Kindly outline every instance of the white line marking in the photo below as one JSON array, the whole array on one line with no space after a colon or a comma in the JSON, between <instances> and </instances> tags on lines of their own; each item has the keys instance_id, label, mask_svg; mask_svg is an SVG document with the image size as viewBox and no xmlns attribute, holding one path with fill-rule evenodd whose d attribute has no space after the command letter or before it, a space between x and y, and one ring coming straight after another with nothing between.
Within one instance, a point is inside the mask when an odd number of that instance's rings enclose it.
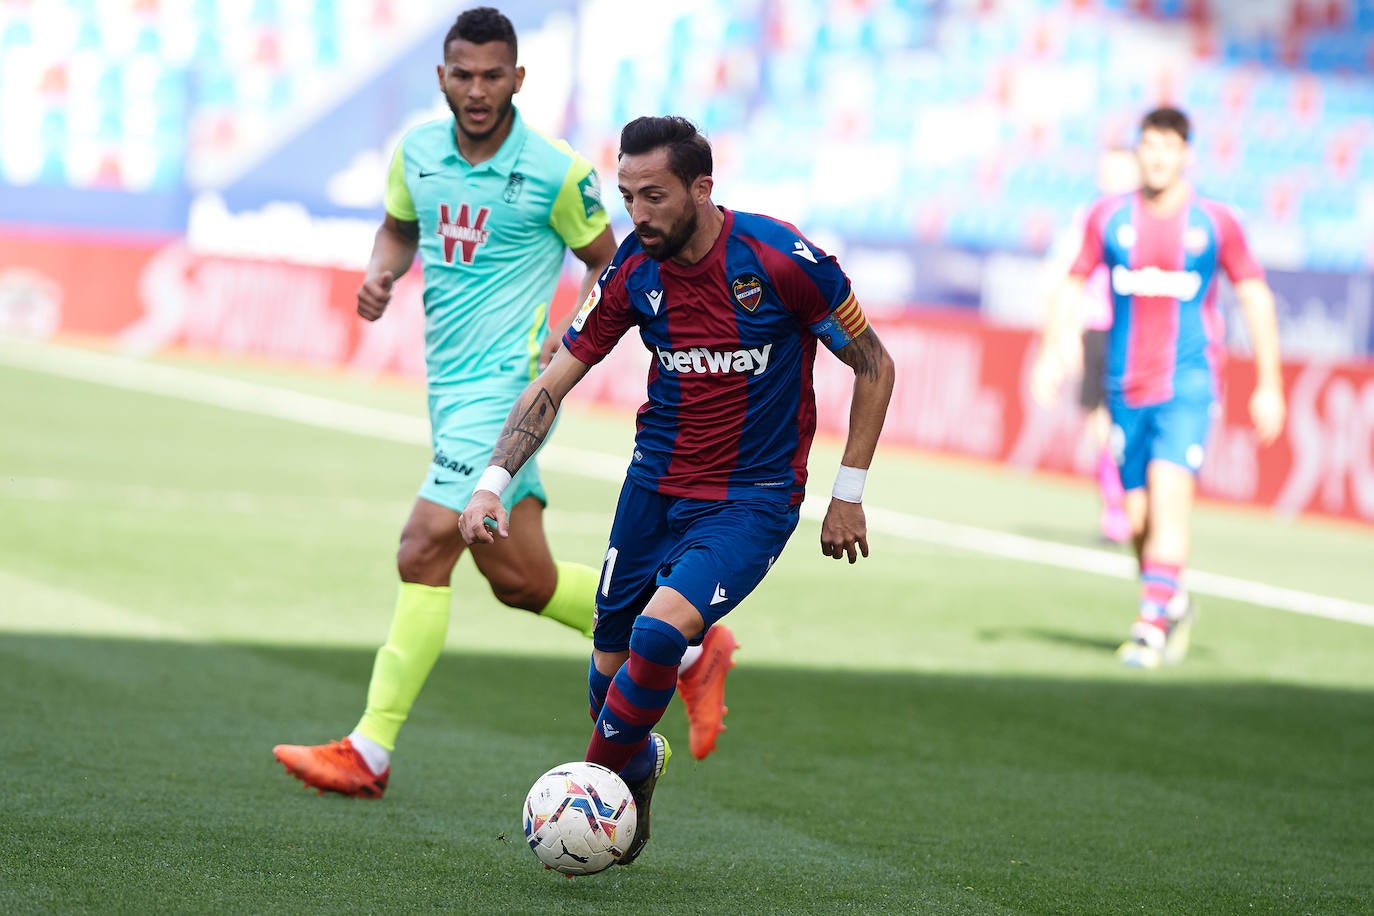
<instances>
[{"instance_id":1,"label":"white line marking","mask_svg":"<svg viewBox=\"0 0 1374 916\"><path fill-rule=\"evenodd\" d=\"M0 363L24 369L294 421L310 425L411 444L429 444L429 429L424 419L279 388L86 350L0 339ZM927 518L874 506L865 507L871 529L893 536L1053 567L1123 579L1135 578L1135 563L1127 556ZM1374 605L1190 569L1186 578L1191 591L1278 610L1374 627ZM542 451L553 469L618 484L623 480L627 459L599 452L550 444ZM814 501L803 505L803 514L810 519L822 519L824 510Z\"/></svg>"}]
</instances>

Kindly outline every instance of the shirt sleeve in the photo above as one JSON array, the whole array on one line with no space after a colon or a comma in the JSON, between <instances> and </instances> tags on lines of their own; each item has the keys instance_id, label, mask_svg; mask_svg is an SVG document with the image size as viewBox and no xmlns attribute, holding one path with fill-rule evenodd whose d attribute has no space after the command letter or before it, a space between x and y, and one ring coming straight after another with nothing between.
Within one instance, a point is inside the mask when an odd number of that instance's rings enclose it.
<instances>
[{"instance_id":1,"label":"shirt sleeve","mask_svg":"<svg viewBox=\"0 0 1374 916\"><path fill-rule=\"evenodd\" d=\"M1210 208L1219 233L1218 246L1218 261L1232 283L1238 283L1251 279L1263 279L1264 271L1254 257L1248 245L1242 229L1233 212L1227 207L1214 205Z\"/></svg>"},{"instance_id":2,"label":"shirt sleeve","mask_svg":"<svg viewBox=\"0 0 1374 916\"><path fill-rule=\"evenodd\" d=\"M635 323L623 277L619 271L619 257L600 276L563 336L562 343L572 356L589 366L601 362Z\"/></svg>"},{"instance_id":3,"label":"shirt sleeve","mask_svg":"<svg viewBox=\"0 0 1374 916\"><path fill-rule=\"evenodd\" d=\"M774 287L784 305L797 316L797 320L831 350L836 351L847 345L867 328L867 320L855 297L849 280L833 255L826 253L799 233L793 251L775 260L778 269L770 270Z\"/></svg>"},{"instance_id":4,"label":"shirt sleeve","mask_svg":"<svg viewBox=\"0 0 1374 916\"><path fill-rule=\"evenodd\" d=\"M1107 200L1099 200L1089 211L1084 221L1082 241L1078 253L1068 271L1069 275L1084 280L1090 277L1099 265L1103 263L1104 245L1102 230L1107 208Z\"/></svg>"},{"instance_id":5,"label":"shirt sleeve","mask_svg":"<svg viewBox=\"0 0 1374 916\"><path fill-rule=\"evenodd\" d=\"M386 212L398 220L404 222L414 222L418 219L412 197L405 180L403 145L403 140L395 149L388 172L387 184L384 200Z\"/></svg>"},{"instance_id":6,"label":"shirt sleeve","mask_svg":"<svg viewBox=\"0 0 1374 916\"><path fill-rule=\"evenodd\" d=\"M602 192L599 176L589 161L575 154L550 212L549 224L570 249L582 248L596 239L609 225L609 218L602 203Z\"/></svg>"}]
</instances>

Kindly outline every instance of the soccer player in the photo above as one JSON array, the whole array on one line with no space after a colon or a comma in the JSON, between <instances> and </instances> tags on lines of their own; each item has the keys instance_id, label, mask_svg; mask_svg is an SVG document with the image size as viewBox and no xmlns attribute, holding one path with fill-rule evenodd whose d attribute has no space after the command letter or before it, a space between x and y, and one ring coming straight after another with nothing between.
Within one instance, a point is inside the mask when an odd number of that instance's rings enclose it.
<instances>
[{"instance_id":1,"label":"soccer player","mask_svg":"<svg viewBox=\"0 0 1374 916\"><path fill-rule=\"evenodd\" d=\"M461 521L464 540L479 546L515 536L520 520L508 515L501 498L549 432L564 396L634 326L652 358L632 456L614 518L597 593L598 616L588 677L591 714L596 720L586 759L621 773L636 798L640 826L620 865L635 861L649 837L649 802L670 753L666 739L653 731L678 684L678 662L690 644L700 641L762 581L797 525L816 417L812 375L818 339L855 371L847 442L820 534L823 554L853 561L869 554L861 492L882 426L894 379L893 363L856 301L849 281L837 263L786 222L718 207L712 202L712 150L691 122L679 117L644 117L621 130L618 184L634 227L578 313L548 368L526 388L511 412Z\"/></svg>"},{"instance_id":2,"label":"soccer player","mask_svg":"<svg viewBox=\"0 0 1374 916\"><path fill-rule=\"evenodd\" d=\"M1285 410L1273 296L1231 210L1198 194L1183 175L1190 158L1190 123L1184 112L1166 106L1147 113L1141 123L1136 150L1143 186L1135 193L1102 198L1089 211L1080 252L1053 301L1045 342L1033 370L1033 390L1042 402L1053 402L1063 374L1061 334L1073 333L1072 302L1097 266L1107 266L1114 304L1106 358L1106 388L1116 453L1141 579L1138 615L1118 654L1125 663L1146 668L1181 661L1186 652L1193 606L1180 587L1180 574L1188 559L1190 514L1212 418L1216 411L1224 350L1223 321L1216 300L1217 271L1224 270L1233 283L1249 329L1258 376L1248 407L1259 444L1268 445L1282 432Z\"/></svg>"},{"instance_id":3,"label":"soccer player","mask_svg":"<svg viewBox=\"0 0 1374 916\"><path fill-rule=\"evenodd\" d=\"M277 745L273 753L289 772L316 789L363 797L380 798L387 784L395 740L444 644L450 615L452 572L465 547L458 520L510 407L560 341L548 332L548 309L567 247L588 267L581 293L585 296L617 250L592 165L568 147L527 127L513 101L526 72L517 62L517 36L507 17L486 6L462 12L446 36L437 81L454 116L421 124L404 135L390 163L383 220L357 300L360 317L374 322L388 307L394 280L411 266L418 250L423 265L428 395L434 456L403 531L398 552L399 593L387 641L376 655L364 713L351 735L317 746ZM541 523L546 497L535 462L530 461L504 492L505 507L517 524L514 538L470 548L475 564L501 603L540 614L591 636L598 576L593 567L553 560ZM724 711L724 680L736 645L732 635L726 629L683 661L692 748L699 760L713 749Z\"/></svg>"}]
</instances>

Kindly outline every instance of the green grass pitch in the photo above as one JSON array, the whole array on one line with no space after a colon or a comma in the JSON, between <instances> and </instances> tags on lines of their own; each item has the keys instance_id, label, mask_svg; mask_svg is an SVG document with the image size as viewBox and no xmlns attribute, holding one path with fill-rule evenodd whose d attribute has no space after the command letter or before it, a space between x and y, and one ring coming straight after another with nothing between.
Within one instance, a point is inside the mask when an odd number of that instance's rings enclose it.
<instances>
[{"instance_id":1,"label":"green grass pitch","mask_svg":"<svg viewBox=\"0 0 1374 916\"><path fill-rule=\"evenodd\" d=\"M729 730L706 763L691 761L679 703L663 725L678 752L655 797L654 838L637 865L574 881L541 870L520 836L519 802L548 766L581 756L586 740L586 642L570 631L496 604L466 560L459 567L448 647L403 733L386 799L375 802L316 796L285 775L269 754L273 743L335 739L353 726L394 599L394 543L428 459L423 447L16 368L0 362L0 913L809 913L1052 914L1374 913L1374 629L1204 596L1188 663L1152 673L1122 669L1111 656L1133 613L1133 583L873 532L873 557L852 567L820 557L816 522L805 519L766 583L729 619L743 646L729 684ZM1087 483L894 450L880 454L866 497L872 506L1047 540L1092 546L1093 494ZM1204 504L1195 522L1197 568L1371 604L1374 530ZM617 485L545 464L549 533L559 557L599 564ZM194 368L420 416L424 395L415 387L181 360ZM573 406L557 428L556 444L625 456L631 418ZM839 452L822 442L811 457L816 492L826 489Z\"/></svg>"}]
</instances>

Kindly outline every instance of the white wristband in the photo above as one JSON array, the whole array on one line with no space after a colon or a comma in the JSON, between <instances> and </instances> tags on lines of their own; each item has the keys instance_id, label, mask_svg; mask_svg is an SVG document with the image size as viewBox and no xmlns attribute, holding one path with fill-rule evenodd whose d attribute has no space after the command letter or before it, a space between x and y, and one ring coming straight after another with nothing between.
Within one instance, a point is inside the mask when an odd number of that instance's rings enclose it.
<instances>
[{"instance_id":1,"label":"white wristband","mask_svg":"<svg viewBox=\"0 0 1374 916\"><path fill-rule=\"evenodd\" d=\"M863 490L868 470L846 466L841 464L838 471L832 491L832 496L843 501L854 503L861 503Z\"/></svg>"},{"instance_id":2,"label":"white wristband","mask_svg":"<svg viewBox=\"0 0 1374 916\"><path fill-rule=\"evenodd\" d=\"M512 479L511 473L499 466L491 465L484 470L473 490L486 490L500 497Z\"/></svg>"}]
</instances>

